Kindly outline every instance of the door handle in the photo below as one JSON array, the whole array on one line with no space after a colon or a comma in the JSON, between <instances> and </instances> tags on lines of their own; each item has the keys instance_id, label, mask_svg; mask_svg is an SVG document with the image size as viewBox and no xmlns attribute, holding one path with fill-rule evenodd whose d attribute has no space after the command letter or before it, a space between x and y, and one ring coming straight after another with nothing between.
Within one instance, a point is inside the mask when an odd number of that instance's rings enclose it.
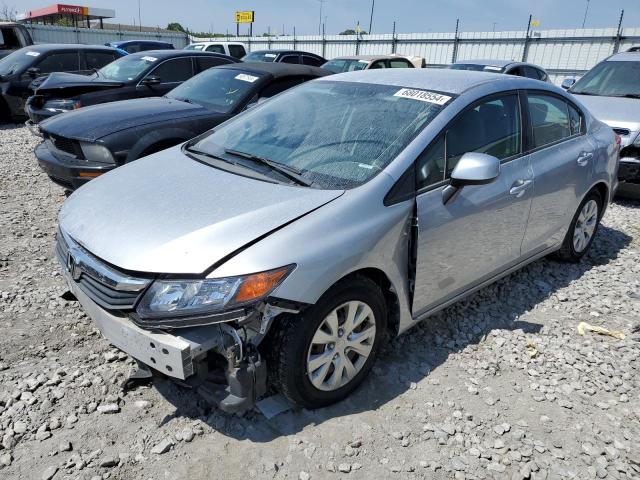
<instances>
[{"instance_id":1,"label":"door handle","mask_svg":"<svg viewBox=\"0 0 640 480\"><path fill-rule=\"evenodd\" d=\"M522 196L532 183L532 180L517 180L512 186L509 193L518 197Z\"/></svg>"},{"instance_id":2,"label":"door handle","mask_svg":"<svg viewBox=\"0 0 640 480\"><path fill-rule=\"evenodd\" d=\"M583 166L585 166L593 156L593 153L589 152L583 152L578 156L577 161L578 165Z\"/></svg>"}]
</instances>

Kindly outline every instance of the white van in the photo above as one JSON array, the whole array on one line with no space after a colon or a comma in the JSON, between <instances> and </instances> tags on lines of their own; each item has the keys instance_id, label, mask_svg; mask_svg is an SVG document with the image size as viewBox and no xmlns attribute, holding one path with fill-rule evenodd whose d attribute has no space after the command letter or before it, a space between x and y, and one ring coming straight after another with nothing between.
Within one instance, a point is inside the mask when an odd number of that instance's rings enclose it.
<instances>
[{"instance_id":1,"label":"white van","mask_svg":"<svg viewBox=\"0 0 640 480\"><path fill-rule=\"evenodd\" d=\"M205 42L198 42L192 43L184 48L186 50L197 50L225 54L239 59L245 56L247 52L245 45L240 42L215 42L207 41Z\"/></svg>"}]
</instances>

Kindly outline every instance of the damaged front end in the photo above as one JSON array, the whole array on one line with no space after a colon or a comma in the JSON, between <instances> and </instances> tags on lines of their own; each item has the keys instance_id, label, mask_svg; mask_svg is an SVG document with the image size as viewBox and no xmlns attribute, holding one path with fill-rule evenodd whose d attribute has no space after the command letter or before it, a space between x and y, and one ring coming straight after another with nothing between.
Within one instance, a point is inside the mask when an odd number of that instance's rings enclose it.
<instances>
[{"instance_id":1,"label":"damaged front end","mask_svg":"<svg viewBox=\"0 0 640 480\"><path fill-rule=\"evenodd\" d=\"M267 373L265 361L258 348L278 314L299 312L300 306L283 303L268 296L294 267L288 266L275 271L228 279L213 279L173 280L139 276L120 271L93 256L67 235L59 230L56 251L70 289L109 342L137 360L142 370L151 369L192 387L204 398L224 411L232 413L247 410L267 391Z\"/></svg>"}]
</instances>

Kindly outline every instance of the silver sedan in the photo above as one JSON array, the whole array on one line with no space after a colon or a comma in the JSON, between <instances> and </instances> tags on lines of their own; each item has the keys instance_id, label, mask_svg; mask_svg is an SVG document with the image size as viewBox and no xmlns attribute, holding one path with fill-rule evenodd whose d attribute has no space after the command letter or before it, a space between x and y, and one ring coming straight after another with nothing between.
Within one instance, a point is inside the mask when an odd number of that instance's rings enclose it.
<instances>
[{"instance_id":1,"label":"silver sedan","mask_svg":"<svg viewBox=\"0 0 640 480\"><path fill-rule=\"evenodd\" d=\"M322 407L345 398L366 378L385 339L400 334L450 304L529 263L550 254L563 261L577 262L587 252L615 189L619 146L611 129L596 119L572 96L549 84L524 78L467 71L398 69L341 74L306 83L271 99L195 139L120 168L75 191L61 210L57 250L69 287L111 343L138 359L141 367L196 384L199 392L228 412L250 408L272 383L292 401L308 408Z\"/></svg>"}]
</instances>

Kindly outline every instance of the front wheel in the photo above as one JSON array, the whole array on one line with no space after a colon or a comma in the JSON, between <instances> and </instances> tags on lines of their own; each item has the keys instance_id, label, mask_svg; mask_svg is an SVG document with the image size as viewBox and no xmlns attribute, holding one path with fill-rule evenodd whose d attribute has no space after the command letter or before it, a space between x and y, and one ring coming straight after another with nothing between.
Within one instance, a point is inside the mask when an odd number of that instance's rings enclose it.
<instances>
[{"instance_id":1,"label":"front wheel","mask_svg":"<svg viewBox=\"0 0 640 480\"><path fill-rule=\"evenodd\" d=\"M577 262L585 255L592 243L598 228L600 220L602 208L602 200L600 194L596 191L591 191L583 200L577 210L560 250L555 255L559 260L571 262Z\"/></svg>"},{"instance_id":2,"label":"front wheel","mask_svg":"<svg viewBox=\"0 0 640 480\"><path fill-rule=\"evenodd\" d=\"M275 346L279 351L277 357L277 381L283 394L294 403L310 409L323 407L344 399L360 385L372 367L386 329L386 304L380 288L367 277L355 277L342 282L331 289L313 306L300 315L288 318L282 327L279 340Z\"/></svg>"}]
</instances>

